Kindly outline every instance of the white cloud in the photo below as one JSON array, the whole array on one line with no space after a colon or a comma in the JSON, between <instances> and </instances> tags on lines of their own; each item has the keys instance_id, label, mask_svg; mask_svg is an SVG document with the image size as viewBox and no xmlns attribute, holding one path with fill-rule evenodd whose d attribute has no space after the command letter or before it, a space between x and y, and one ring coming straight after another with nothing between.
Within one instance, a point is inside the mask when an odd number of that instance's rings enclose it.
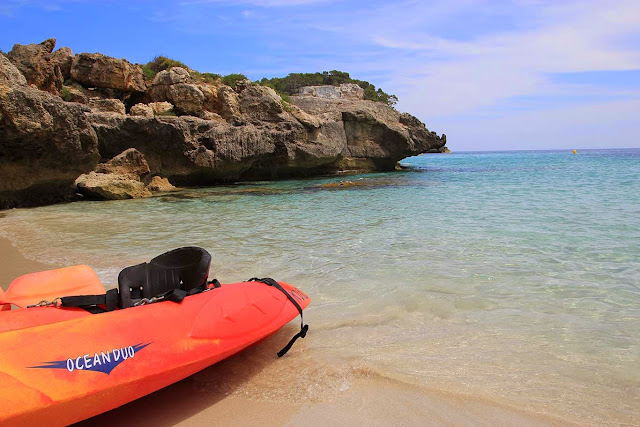
<instances>
[{"instance_id":1,"label":"white cloud","mask_svg":"<svg viewBox=\"0 0 640 427\"><path fill-rule=\"evenodd\" d=\"M507 124L500 119L506 116L521 124L513 130L524 129L521 123L529 123L522 115L535 113L495 113L495 107L503 105L515 97L531 96L556 98L575 94L579 86L552 82L548 73L635 70L640 70L640 49L636 46L620 44L619 39L640 35L640 3L627 1L611 4L602 2L550 4L536 5L537 18L530 28L489 33L463 41L453 40L430 34L428 22L435 18L429 17L422 26L391 26L387 29L373 33L371 41L389 50L390 59L389 78L384 87L398 95L401 101L399 108L413 113L429 124L431 118L464 126L465 120L454 117L493 107L496 119L504 129ZM552 99L548 105L536 105L541 111L536 121L569 126L568 111L555 111ZM594 104L581 110L580 117L587 117L595 124L602 123L611 104ZM616 117L626 117L633 121L638 108L631 115L625 108L637 107L637 101L615 104ZM582 84L581 89L588 93L598 93L602 95L621 96L620 90L589 87ZM638 97L640 86L625 94Z\"/></svg>"}]
</instances>

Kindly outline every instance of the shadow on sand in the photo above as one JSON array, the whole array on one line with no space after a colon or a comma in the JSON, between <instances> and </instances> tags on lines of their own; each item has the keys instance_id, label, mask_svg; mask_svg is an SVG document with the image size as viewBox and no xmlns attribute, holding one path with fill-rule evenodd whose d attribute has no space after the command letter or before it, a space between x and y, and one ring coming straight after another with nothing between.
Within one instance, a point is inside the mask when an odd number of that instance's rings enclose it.
<instances>
[{"instance_id":1,"label":"shadow on sand","mask_svg":"<svg viewBox=\"0 0 640 427\"><path fill-rule=\"evenodd\" d=\"M293 328L285 327L282 331L270 339L205 369L174 384L122 406L107 412L77 423L73 426L151 425L156 426L173 426L188 419L212 406L231 395L269 365L278 361L276 354L285 344ZM212 426L217 423L211 419Z\"/></svg>"}]
</instances>

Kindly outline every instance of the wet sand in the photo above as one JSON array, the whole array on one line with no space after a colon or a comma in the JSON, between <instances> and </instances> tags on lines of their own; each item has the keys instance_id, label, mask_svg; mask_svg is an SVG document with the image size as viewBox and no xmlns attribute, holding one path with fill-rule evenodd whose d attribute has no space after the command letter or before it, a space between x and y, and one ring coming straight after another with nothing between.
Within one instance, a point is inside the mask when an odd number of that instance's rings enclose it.
<instances>
[{"instance_id":1,"label":"wet sand","mask_svg":"<svg viewBox=\"0 0 640 427\"><path fill-rule=\"evenodd\" d=\"M43 263L25 258L15 247L13 247L9 240L5 238L0 238L0 286L3 290L7 289L12 280L22 275L34 272L55 268L58 266Z\"/></svg>"},{"instance_id":2,"label":"wet sand","mask_svg":"<svg viewBox=\"0 0 640 427\"><path fill-rule=\"evenodd\" d=\"M297 398L296 389L286 390L303 369L298 370L300 361L308 361L310 357L296 358L295 351L304 352L304 344L284 358L279 360L275 354L295 331L295 327L288 326L271 340L200 372L173 385L121 407L78 424L87 426L120 424L125 425L191 426L210 425L280 426L366 425L371 426L396 425L408 426L429 425L571 425L570 421L541 414L536 414L480 398L424 389L384 378L364 376L355 380L344 390L324 395L316 399ZM7 239L0 238L0 257L2 264L0 279L4 290L13 279L23 274L57 267L25 258ZM282 368L274 370L284 375L273 375L273 364L281 364ZM303 387L305 383L298 378L296 384Z\"/></svg>"}]
</instances>

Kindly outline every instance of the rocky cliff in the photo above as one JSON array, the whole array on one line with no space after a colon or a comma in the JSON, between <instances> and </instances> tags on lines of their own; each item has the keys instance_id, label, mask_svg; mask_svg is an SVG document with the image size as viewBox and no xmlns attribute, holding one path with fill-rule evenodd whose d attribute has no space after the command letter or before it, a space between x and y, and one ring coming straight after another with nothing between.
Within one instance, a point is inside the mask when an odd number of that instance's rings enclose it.
<instances>
[{"instance_id":1,"label":"rocky cliff","mask_svg":"<svg viewBox=\"0 0 640 427\"><path fill-rule=\"evenodd\" d=\"M96 176L111 182L122 182L132 177L113 172L105 173L103 164L133 147L148 165L149 171L128 184L138 189L130 197L150 194L143 186L162 177L177 185L206 185L243 180L269 179L330 173L341 171L392 171L399 159L420 153L443 151L447 138L428 131L418 119L376 102L363 100L354 87L309 87L286 103L272 88L241 80L234 89L219 82L204 82L187 69L176 67L158 73L153 80L146 80L140 67L127 61L98 54L83 53L75 55L67 47L54 51L55 39L37 45L16 45L6 57L0 54L0 208L37 205L70 199L77 192L93 197L114 198L109 191L89 191L79 176L95 170L90 178L94 183ZM129 197L124 192L116 198Z\"/></svg>"}]
</instances>

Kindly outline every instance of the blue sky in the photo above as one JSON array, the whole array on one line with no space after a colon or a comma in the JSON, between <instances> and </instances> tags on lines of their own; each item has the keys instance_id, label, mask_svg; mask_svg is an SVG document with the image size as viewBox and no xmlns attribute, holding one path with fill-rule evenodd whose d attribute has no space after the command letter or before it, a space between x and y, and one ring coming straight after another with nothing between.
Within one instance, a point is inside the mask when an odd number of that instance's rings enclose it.
<instances>
[{"instance_id":1,"label":"blue sky","mask_svg":"<svg viewBox=\"0 0 640 427\"><path fill-rule=\"evenodd\" d=\"M640 1L545 1L539 0L493 1L454 0L450 1L228 0L129 1L49 0L0 0L0 50L9 51L14 43L37 43L52 36L58 39L58 47L68 46L75 52L99 52L143 64L159 54L183 61L196 70L220 73L242 72L253 79L285 75L291 72L311 72L336 69L350 72L353 77L368 81L399 97L398 109L418 116L430 130L447 134L450 148L456 150L640 147Z\"/></svg>"}]
</instances>

